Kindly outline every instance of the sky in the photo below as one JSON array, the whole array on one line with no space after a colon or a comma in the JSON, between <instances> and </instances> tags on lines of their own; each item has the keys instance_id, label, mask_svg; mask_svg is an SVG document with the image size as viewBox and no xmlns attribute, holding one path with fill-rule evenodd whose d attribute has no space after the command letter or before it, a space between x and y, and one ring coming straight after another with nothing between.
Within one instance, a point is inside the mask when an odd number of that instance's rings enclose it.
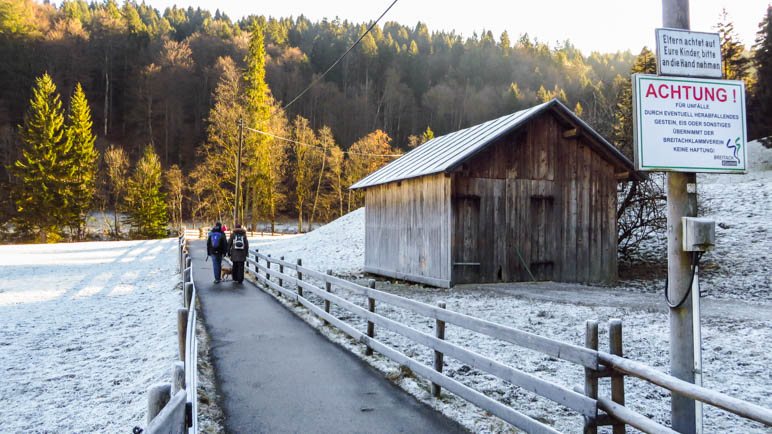
<instances>
[{"instance_id":1,"label":"sky","mask_svg":"<svg viewBox=\"0 0 772 434\"><path fill-rule=\"evenodd\" d=\"M411 27L419 21L426 23L430 30L453 30L466 36L490 29L496 38L506 29L512 41L524 33L551 46L568 39L587 55L592 51L609 52L624 50L639 51L644 45L654 49L654 29L662 26L662 0L645 0L634 2L627 0L497 0L450 1L446 0L399 0L382 21L392 20ZM362 1L330 0L250 1L238 0L145 0L161 11L170 5L200 7L214 12L218 8L234 20L252 14L280 17L304 15L313 21L336 17L356 22L365 22L376 19L393 0L372 0ZM692 30L712 32L719 19L722 8L726 9L742 42L747 46L752 45L760 22L766 11L769 0L690 0L690 22Z\"/></svg>"}]
</instances>

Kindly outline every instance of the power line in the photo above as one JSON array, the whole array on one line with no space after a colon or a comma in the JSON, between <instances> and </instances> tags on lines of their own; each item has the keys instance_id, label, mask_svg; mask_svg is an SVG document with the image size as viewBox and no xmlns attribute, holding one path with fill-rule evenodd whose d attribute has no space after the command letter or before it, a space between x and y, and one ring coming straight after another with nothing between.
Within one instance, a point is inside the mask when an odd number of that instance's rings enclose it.
<instances>
[{"instance_id":1,"label":"power line","mask_svg":"<svg viewBox=\"0 0 772 434\"><path fill-rule=\"evenodd\" d=\"M375 26L397 2L399 0L394 0L388 7L368 28L359 38L356 42L352 45L328 68L321 75L316 78L302 91L292 100L282 108L285 110L292 104L300 98L309 90L320 81L351 51L358 45L361 41Z\"/></svg>"},{"instance_id":2,"label":"power line","mask_svg":"<svg viewBox=\"0 0 772 434\"><path fill-rule=\"evenodd\" d=\"M312 148L319 150L323 152L325 148L321 145L317 145L309 144L286 138L270 133L248 127L245 126L244 129L253 132L265 135L276 139L295 144ZM396 158L402 156L399 154L375 154L355 152L347 151L343 151L344 154L377 157Z\"/></svg>"}]
</instances>

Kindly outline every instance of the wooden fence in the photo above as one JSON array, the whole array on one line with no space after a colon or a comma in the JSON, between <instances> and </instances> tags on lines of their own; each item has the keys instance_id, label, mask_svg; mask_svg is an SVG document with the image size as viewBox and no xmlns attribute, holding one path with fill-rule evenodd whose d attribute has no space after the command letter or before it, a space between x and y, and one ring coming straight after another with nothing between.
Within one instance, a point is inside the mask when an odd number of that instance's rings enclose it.
<instances>
[{"instance_id":1,"label":"wooden fence","mask_svg":"<svg viewBox=\"0 0 772 434\"><path fill-rule=\"evenodd\" d=\"M609 326L609 352L598 351L598 323L587 321L585 347L573 345L449 310L442 304L435 306L374 289L374 279L367 287L333 276L330 269L326 274L304 267L300 258L295 263L251 250L247 269L259 283L304 306L320 318L366 346L366 355L376 351L431 382L433 395L438 398L442 387L528 433L557 433L555 429L520 412L448 376L443 374L443 357L450 357L566 407L584 417L584 432L596 433L599 426L612 426L614 434L624 433L626 424L648 433L675 433L668 427L660 424L624 406L624 376L634 376L684 396L721 408L734 414L772 426L772 410L689 383L622 356L622 324L620 320L611 320ZM585 377L584 387L569 388L538 377L444 340L444 332L450 324L584 367ZM376 339L375 326L397 334L434 351L433 367L428 366ZM376 313L376 303L385 303L435 320L435 334L425 333ZM362 331L330 313L333 304L367 321L366 331ZM335 288L342 288L367 299L367 307L362 307L336 293ZM611 397L602 397L597 393L600 378L611 378ZM304 295L312 293L324 302L319 306Z\"/></svg>"},{"instance_id":2,"label":"wooden fence","mask_svg":"<svg viewBox=\"0 0 772 434\"><path fill-rule=\"evenodd\" d=\"M201 228L191 229L185 228L181 229L181 232L186 239L205 239L210 229L202 227ZM247 234L248 238L256 237L266 235L270 235L270 232L248 231ZM276 232L271 236L291 235L295 234L288 234ZM231 231L225 231L226 237L230 237Z\"/></svg>"},{"instance_id":3,"label":"wooden fence","mask_svg":"<svg viewBox=\"0 0 772 434\"><path fill-rule=\"evenodd\" d=\"M155 384L148 389L148 408L146 433L152 434L183 433L194 434L198 432L197 378L198 348L196 337L196 325L197 315L195 307L197 296L193 275L192 261L188 251L186 234L184 231L179 240L178 260L180 273L182 278L182 307L177 310L179 361L174 364L173 369L172 382Z\"/></svg>"}]
</instances>

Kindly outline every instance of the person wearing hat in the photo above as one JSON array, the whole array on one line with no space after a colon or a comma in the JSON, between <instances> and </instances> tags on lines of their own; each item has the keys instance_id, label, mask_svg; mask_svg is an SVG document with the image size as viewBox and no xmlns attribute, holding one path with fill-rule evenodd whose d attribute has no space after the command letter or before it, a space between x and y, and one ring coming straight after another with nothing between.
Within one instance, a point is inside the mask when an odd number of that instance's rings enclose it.
<instances>
[{"instance_id":1,"label":"person wearing hat","mask_svg":"<svg viewBox=\"0 0 772 434\"><path fill-rule=\"evenodd\" d=\"M216 222L214 226L210 231L207 238L207 255L212 258L213 271L214 275L214 283L220 283L221 280L222 262L223 255L227 254L228 245L224 231L223 232L221 222Z\"/></svg>"}]
</instances>

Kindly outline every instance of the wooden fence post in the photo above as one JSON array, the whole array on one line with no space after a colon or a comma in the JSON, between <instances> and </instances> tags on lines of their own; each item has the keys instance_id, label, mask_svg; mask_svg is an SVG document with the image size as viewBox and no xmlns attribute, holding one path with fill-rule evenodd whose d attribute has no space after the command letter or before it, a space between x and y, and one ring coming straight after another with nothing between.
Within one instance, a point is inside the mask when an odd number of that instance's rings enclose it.
<instances>
[{"instance_id":1,"label":"wooden fence post","mask_svg":"<svg viewBox=\"0 0 772 434\"><path fill-rule=\"evenodd\" d=\"M620 357L623 357L622 342L622 323L621 319L611 319L609 322L609 352ZM620 405L624 406L625 402L624 383L624 375L615 371L611 376L611 395L612 401ZM613 434L625 434L625 423L615 423L613 426Z\"/></svg>"},{"instance_id":2,"label":"wooden fence post","mask_svg":"<svg viewBox=\"0 0 772 434\"><path fill-rule=\"evenodd\" d=\"M324 311L329 314L330 312L331 304L329 300L324 300ZM325 289L327 293L331 293L331 284L330 282L326 280L325 283ZM328 276L333 274L332 273L332 269L328 269L326 273ZM329 324L325 319L324 323L325 325L329 325Z\"/></svg>"},{"instance_id":3,"label":"wooden fence post","mask_svg":"<svg viewBox=\"0 0 772 434\"><path fill-rule=\"evenodd\" d=\"M185 260L185 269L187 269L187 271L183 273L184 275L183 277L185 282L190 282L192 281L191 277L192 275L191 271L192 259L189 255L186 255Z\"/></svg>"},{"instance_id":4,"label":"wooden fence post","mask_svg":"<svg viewBox=\"0 0 772 434\"><path fill-rule=\"evenodd\" d=\"M271 280L270 272L271 268L271 264L270 260L271 256L270 254L267 254L266 263L267 267L266 276L266 280L269 281Z\"/></svg>"},{"instance_id":5,"label":"wooden fence post","mask_svg":"<svg viewBox=\"0 0 772 434\"><path fill-rule=\"evenodd\" d=\"M283 286L283 281L281 277L281 276L284 272L284 268L283 264L280 263L279 266L279 270L280 276L279 274L278 284L280 287ZM280 260L284 261L285 256L281 256L280 259Z\"/></svg>"},{"instance_id":6,"label":"wooden fence post","mask_svg":"<svg viewBox=\"0 0 772 434\"><path fill-rule=\"evenodd\" d=\"M193 290L193 283L191 282L187 282L184 287L184 292L183 290L184 295L183 306L188 309L190 309L193 302L192 298Z\"/></svg>"},{"instance_id":7,"label":"wooden fence post","mask_svg":"<svg viewBox=\"0 0 772 434\"><path fill-rule=\"evenodd\" d=\"M174 396L178 391L185 389L185 373L184 362L178 361L173 364L172 376L171 391L170 396Z\"/></svg>"},{"instance_id":8,"label":"wooden fence post","mask_svg":"<svg viewBox=\"0 0 772 434\"><path fill-rule=\"evenodd\" d=\"M178 308L177 314L178 336L178 340L179 356L180 360L185 361L186 346L187 326L189 310L185 308Z\"/></svg>"},{"instance_id":9,"label":"wooden fence post","mask_svg":"<svg viewBox=\"0 0 772 434\"><path fill-rule=\"evenodd\" d=\"M589 368L585 368L585 377L584 394L590 398L597 400L598 396L598 377L596 372ZM593 320L587 320L586 325L585 346L590 349L598 351L598 322ZM584 417L584 434L597 434L597 410L594 418Z\"/></svg>"},{"instance_id":10,"label":"wooden fence post","mask_svg":"<svg viewBox=\"0 0 772 434\"><path fill-rule=\"evenodd\" d=\"M298 284L296 288L297 293L299 297L303 297L303 291L302 287ZM302 272L298 271L297 272L297 277L298 281L302 281L303 277L303 276ZM296 261L297 266L300 267L302 266L302 261L299 257Z\"/></svg>"},{"instance_id":11,"label":"wooden fence post","mask_svg":"<svg viewBox=\"0 0 772 434\"><path fill-rule=\"evenodd\" d=\"M171 398L171 384L167 383L157 383L150 386L147 391L148 397L148 407L146 423L149 425L154 418L158 415Z\"/></svg>"},{"instance_id":12,"label":"wooden fence post","mask_svg":"<svg viewBox=\"0 0 772 434\"><path fill-rule=\"evenodd\" d=\"M443 371L444 355L441 351L434 350L434 370L440 373ZM445 321L437 319L435 321L435 336L439 339L444 340L445 336ZM441 386L432 382L431 387L432 394L435 398L439 398L441 394ZM443 301L437 304L441 309L445 309L446 305Z\"/></svg>"},{"instance_id":13,"label":"wooden fence post","mask_svg":"<svg viewBox=\"0 0 772 434\"><path fill-rule=\"evenodd\" d=\"M368 320L367 325L367 333L368 337L373 338L375 334L374 331L374 323ZM375 313L375 299L371 297L367 297L368 307L368 311ZM374 289L376 283L374 279L369 279L368 284L369 288ZM368 345L366 349L365 355L370 356L373 354L372 348Z\"/></svg>"}]
</instances>

